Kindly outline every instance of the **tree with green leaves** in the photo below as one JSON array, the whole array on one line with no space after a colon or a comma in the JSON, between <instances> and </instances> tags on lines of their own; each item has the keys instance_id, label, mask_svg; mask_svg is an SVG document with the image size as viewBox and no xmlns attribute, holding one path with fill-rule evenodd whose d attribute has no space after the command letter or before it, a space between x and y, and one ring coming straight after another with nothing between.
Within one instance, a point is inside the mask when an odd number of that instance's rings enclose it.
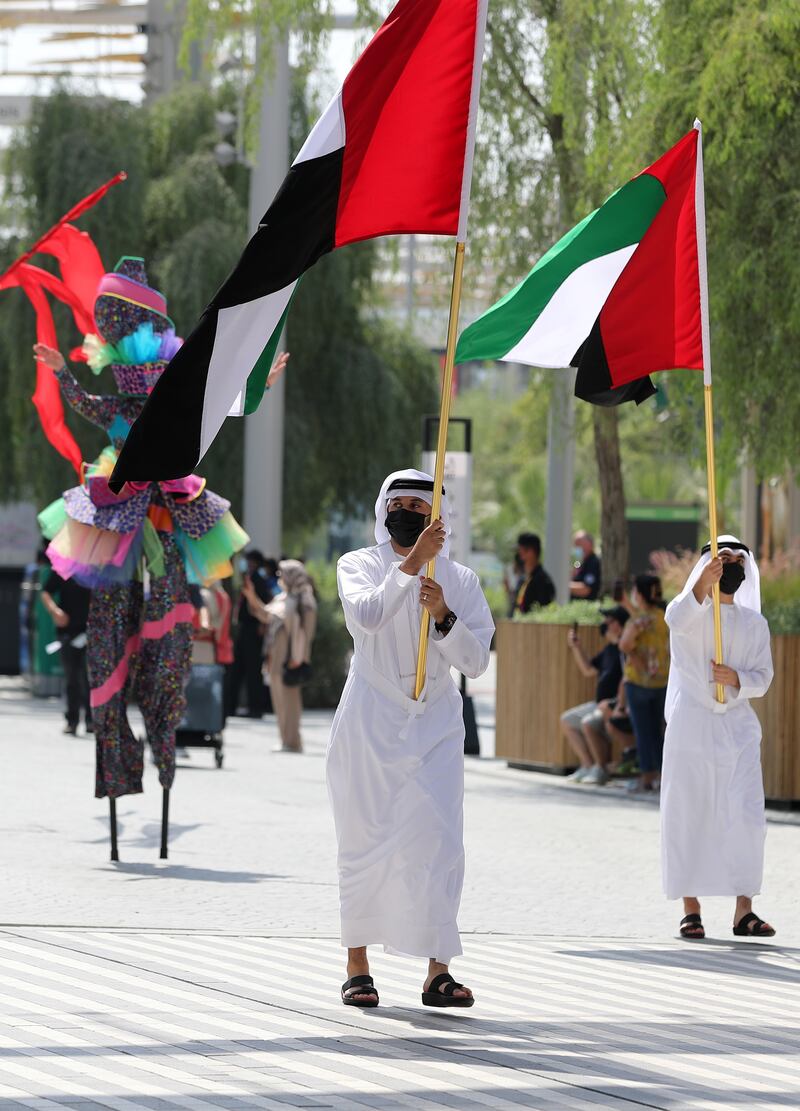
<instances>
[{"instance_id":1,"label":"tree with green leaves","mask_svg":"<svg viewBox=\"0 0 800 1111\"><path fill-rule=\"evenodd\" d=\"M535 258L639 168L628 132L629 121L641 110L653 57L651 25L652 4L640 0L511 0L489 7L487 44L481 103L472 239L477 252L491 260L503 288L526 274ZM617 409L592 409L595 454L600 490L604 577L608 584L628 572L628 549ZM540 388L540 376L532 380Z\"/></svg>"},{"instance_id":2,"label":"tree with green leaves","mask_svg":"<svg viewBox=\"0 0 800 1111\"><path fill-rule=\"evenodd\" d=\"M744 456L753 463L760 479L800 467L800 396L793 386L800 371L800 191L797 169L800 146L800 7L791 0L664 0L658 22L659 59L638 128L655 152L689 128L695 115L703 121L712 357L720 477L723 483L735 474ZM703 453L703 398L694 376L676 373L669 376L668 393L672 418L667 425L679 450L698 455Z\"/></svg>"}]
</instances>

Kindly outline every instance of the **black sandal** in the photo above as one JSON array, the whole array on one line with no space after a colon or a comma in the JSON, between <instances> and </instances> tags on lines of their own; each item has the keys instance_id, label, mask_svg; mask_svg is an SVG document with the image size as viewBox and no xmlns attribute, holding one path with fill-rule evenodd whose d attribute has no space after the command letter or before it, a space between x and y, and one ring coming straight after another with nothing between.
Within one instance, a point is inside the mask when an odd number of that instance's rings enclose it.
<instances>
[{"instance_id":1,"label":"black sandal","mask_svg":"<svg viewBox=\"0 0 800 1111\"><path fill-rule=\"evenodd\" d=\"M679 931L682 938L689 940L701 940L705 938L705 933L700 914L692 913L685 916L681 921Z\"/></svg>"},{"instance_id":2,"label":"black sandal","mask_svg":"<svg viewBox=\"0 0 800 1111\"><path fill-rule=\"evenodd\" d=\"M742 917L737 925L733 926L733 933L736 936L753 937L761 937L765 938L775 936L776 930L752 912L749 912Z\"/></svg>"},{"instance_id":3,"label":"black sandal","mask_svg":"<svg viewBox=\"0 0 800 1111\"><path fill-rule=\"evenodd\" d=\"M374 986L374 981L370 975L357 975L347 980L342 986L341 991L343 1005L367 1009L377 1007L379 1003L379 998L377 990ZM365 995L371 997L365 1001L354 998L359 995Z\"/></svg>"},{"instance_id":4,"label":"black sandal","mask_svg":"<svg viewBox=\"0 0 800 1111\"><path fill-rule=\"evenodd\" d=\"M431 982L427 991L422 991L422 1002L424 1006L441 1007L471 1007L475 1002L474 997L454 997L455 990L465 990L464 985L457 983L449 973L443 973L436 976Z\"/></svg>"}]
</instances>

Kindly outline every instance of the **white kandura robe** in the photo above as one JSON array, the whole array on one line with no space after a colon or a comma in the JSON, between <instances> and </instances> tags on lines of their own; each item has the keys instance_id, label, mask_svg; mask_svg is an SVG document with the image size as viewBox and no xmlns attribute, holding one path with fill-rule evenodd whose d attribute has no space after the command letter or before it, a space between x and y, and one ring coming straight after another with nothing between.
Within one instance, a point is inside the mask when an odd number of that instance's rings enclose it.
<instances>
[{"instance_id":1,"label":"white kandura robe","mask_svg":"<svg viewBox=\"0 0 800 1111\"><path fill-rule=\"evenodd\" d=\"M333 723L327 758L327 781L334 814L338 844L342 945L350 948L382 943L388 953L438 959L446 964L462 951L456 922L464 871L463 828L463 753L464 731L461 696L450 674L451 665L473 679L486 671L494 624L475 573L443 556L436 559L436 574L447 604L459 619L444 638L431 627L426 686L421 702L413 701L421 611L419 578L400 571L400 560L389 542L343 555L338 564L339 592L355 649L346 685Z\"/></svg>"},{"instance_id":2,"label":"white kandura robe","mask_svg":"<svg viewBox=\"0 0 800 1111\"><path fill-rule=\"evenodd\" d=\"M766 828L760 749L761 727L748 699L765 695L773 676L768 623L757 611L735 604L721 605L723 661L738 672L741 690L725 686L725 703L716 703L710 661L715 657L713 611L710 598L699 604L691 590L669 604L665 616L671 632L671 669L661 789L661 844L663 887L669 900L685 896L753 896L760 893Z\"/></svg>"}]
</instances>

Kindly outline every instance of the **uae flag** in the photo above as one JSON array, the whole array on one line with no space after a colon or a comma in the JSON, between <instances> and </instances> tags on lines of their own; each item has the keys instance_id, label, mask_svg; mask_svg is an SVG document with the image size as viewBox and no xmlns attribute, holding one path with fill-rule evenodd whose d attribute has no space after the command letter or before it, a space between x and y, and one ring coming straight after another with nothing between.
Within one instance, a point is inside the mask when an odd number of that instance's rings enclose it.
<instances>
[{"instance_id":1,"label":"uae flag","mask_svg":"<svg viewBox=\"0 0 800 1111\"><path fill-rule=\"evenodd\" d=\"M372 39L311 132L238 263L156 385L129 434L110 485L118 490L125 480L163 480L188 475L208 449L228 413L254 410L263 395L265 379L298 279L325 253L353 242L395 233L465 234L487 0L401 0Z\"/></svg>"},{"instance_id":2,"label":"uae flag","mask_svg":"<svg viewBox=\"0 0 800 1111\"><path fill-rule=\"evenodd\" d=\"M669 369L703 369L710 383L707 302L701 127L697 121L694 128L663 156L609 197L605 203L574 227L539 260L525 279L463 332L457 346L456 363L477 359L495 359L552 368L577 367L575 395L593 403L608 406L628 401L639 403L656 392L648 374Z\"/></svg>"}]
</instances>

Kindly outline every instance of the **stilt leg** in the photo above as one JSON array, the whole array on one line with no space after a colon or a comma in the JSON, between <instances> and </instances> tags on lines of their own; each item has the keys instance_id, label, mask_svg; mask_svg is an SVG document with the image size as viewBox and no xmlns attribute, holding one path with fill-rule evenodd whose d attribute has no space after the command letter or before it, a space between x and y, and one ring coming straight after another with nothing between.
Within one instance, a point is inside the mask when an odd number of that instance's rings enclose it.
<instances>
[{"instance_id":1,"label":"stilt leg","mask_svg":"<svg viewBox=\"0 0 800 1111\"><path fill-rule=\"evenodd\" d=\"M119 862L117 835L117 825L116 802L115 797L109 797L110 817L111 862Z\"/></svg>"},{"instance_id":2,"label":"stilt leg","mask_svg":"<svg viewBox=\"0 0 800 1111\"><path fill-rule=\"evenodd\" d=\"M168 859L168 836L169 814L169 789L165 788L163 790L162 819L160 858L161 859Z\"/></svg>"}]
</instances>

